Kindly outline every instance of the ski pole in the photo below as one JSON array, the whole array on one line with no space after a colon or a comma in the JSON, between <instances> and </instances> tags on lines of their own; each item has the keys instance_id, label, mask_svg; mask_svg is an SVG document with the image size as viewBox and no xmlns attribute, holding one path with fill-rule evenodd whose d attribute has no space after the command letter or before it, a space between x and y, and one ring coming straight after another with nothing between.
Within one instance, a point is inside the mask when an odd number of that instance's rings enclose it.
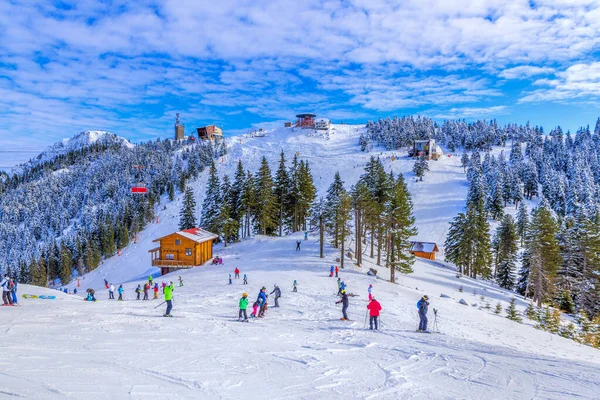
<instances>
[{"instance_id":1,"label":"ski pole","mask_svg":"<svg viewBox=\"0 0 600 400\"><path fill-rule=\"evenodd\" d=\"M155 307L153 308L155 309L159 307L164 304L165 304L166 301L164 301Z\"/></svg>"},{"instance_id":2,"label":"ski pole","mask_svg":"<svg viewBox=\"0 0 600 400\"><path fill-rule=\"evenodd\" d=\"M368 315L368 309L365 314L365 317L364 328L366 328L367 319Z\"/></svg>"}]
</instances>

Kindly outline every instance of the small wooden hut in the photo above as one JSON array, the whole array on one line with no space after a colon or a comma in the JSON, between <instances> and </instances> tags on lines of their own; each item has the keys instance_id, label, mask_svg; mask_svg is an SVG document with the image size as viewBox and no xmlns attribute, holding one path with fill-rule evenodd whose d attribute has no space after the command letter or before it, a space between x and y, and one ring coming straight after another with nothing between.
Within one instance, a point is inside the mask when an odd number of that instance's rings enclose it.
<instances>
[{"instance_id":1,"label":"small wooden hut","mask_svg":"<svg viewBox=\"0 0 600 400\"><path fill-rule=\"evenodd\" d=\"M411 241L411 249L408 251L412 254L417 257L423 258L431 260L435 260L435 253L439 252L439 250L436 243L430 242L423 242Z\"/></svg>"},{"instance_id":2,"label":"small wooden hut","mask_svg":"<svg viewBox=\"0 0 600 400\"><path fill-rule=\"evenodd\" d=\"M183 269L201 265L207 261L212 259L213 254L212 251L213 243L219 236L199 228L194 228L172 233L152 241L159 243L159 247L149 250L151 256L152 266L161 267L161 274L163 275L178 269Z\"/></svg>"}]
</instances>

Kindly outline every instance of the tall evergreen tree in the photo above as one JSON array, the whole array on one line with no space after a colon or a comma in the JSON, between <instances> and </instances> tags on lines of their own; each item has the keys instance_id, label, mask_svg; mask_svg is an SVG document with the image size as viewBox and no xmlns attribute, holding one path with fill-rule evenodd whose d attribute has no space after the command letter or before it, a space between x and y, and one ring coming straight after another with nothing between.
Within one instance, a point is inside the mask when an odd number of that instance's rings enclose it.
<instances>
[{"instance_id":1,"label":"tall evergreen tree","mask_svg":"<svg viewBox=\"0 0 600 400\"><path fill-rule=\"evenodd\" d=\"M344 183L341 179L339 172L335 172L334 180L328 189L325 201L325 208L324 212L325 220L325 225L328 230L333 236L333 243L335 248L337 248L339 243L340 230L339 228L337 215L342 193L344 192Z\"/></svg>"},{"instance_id":2,"label":"tall evergreen tree","mask_svg":"<svg viewBox=\"0 0 600 400\"><path fill-rule=\"evenodd\" d=\"M524 243L525 237L529 227L529 216L528 212L527 207L524 202L521 202L517 213L517 231L520 238L521 244L522 246Z\"/></svg>"},{"instance_id":3,"label":"tall evergreen tree","mask_svg":"<svg viewBox=\"0 0 600 400\"><path fill-rule=\"evenodd\" d=\"M256 177L256 203L255 216L256 230L263 235L272 235L277 225L277 201L273 189L274 187L272 175L266 157L263 156L259 170Z\"/></svg>"},{"instance_id":4,"label":"tall evergreen tree","mask_svg":"<svg viewBox=\"0 0 600 400\"><path fill-rule=\"evenodd\" d=\"M179 229L184 230L193 228L197 225L195 216L196 212L196 203L193 192L191 188L187 188L185 192L182 208L180 212ZM203 227L214 233L218 234L219 231L216 219L211 225L203 225Z\"/></svg>"},{"instance_id":5,"label":"tall evergreen tree","mask_svg":"<svg viewBox=\"0 0 600 400\"><path fill-rule=\"evenodd\" d=\"M283 236L284 214L289 214L285 208L289 208L290 192L290 181L287 168L285 164L286 162L283 150L280 155L280 163L276 175L274 185L274 192L275 194L278 212L278 224L279 236Z\"/></svg>"},{"instance_id":6,"label":"tall evergreen tree","mask_svg":"<svg viewBox=\"0 0 600 400\"><path fill-rule=\"evenodd\" d=\"M393 190L389 201L386 206L387 224L389 228L390 242L389 262L390 272L390 281L395 283L395 270L405 274L413 272L412 267L414 260L414 256L409 253L411 245L409 238L417 234L417 230L414 225L415 219L412 210L412 202L403 177L400 173L398 178L395 182Z\"/></svg>"},{"instance_id":7,"label":"tall evergreen tree","mask_svg":"<svg viewBox=\"0 0 600 400\"><path fill-rule=\"evenodd\" d=\"M517 244L518 240L517 227L513 217L507 214L503 218L501 223L496 232L495 242L497 243L495 260L496 264L496 279L501 288L512 290L515 284L515 266L517 258L517 254L518 248Z\"/></svg>"},{"instance_id":8,"label":"tall evergreen tree","mask_svg":"<svg viewBox=\"0 0 600 400\"><path fill-rule=\"evenodd\" d=\"M347 236L351 234L349 223L350 223L352 216L351 217L352 205L352 199L346 190L343 190L340 196L339 202L337 206L336 215L336 224L338 227L340 234L340 249L341 247L340 267L344 269L344 261L345 243Z\"/></svg>"},{"instance_id":9,"label":"tall evergreen tree","mask_svg":"<svg viewBox=\"0 0 600 400\"><path fill-rule=\"evenodd\" d=\"M72 254L69 248L63 243L61 243L60 258L60 262L61 266L60 275L61 284L65 285L69 283L71 279L72 273Z\"/></svg>"},{"instance_id":10,"label":"tall evergreen tree","mask_svg":"<svg viewBox=\"0 0 600 400\"><path fill-rule=\"evenodd\" d=\"M296 211L298 216L298 227L305 231L307 228L306 222L310 216L311 206L316 197L316 189L314 185L308 162L301 161L299 170L297 186L298 184L298 199L296 207Z\"/></svg>"},{"instance_id":11,"label":"tall evergreen tree","mask_svg":"<svg viewBox=\"0 0 600 400\"><path fill-rule=\"evenodd\" d=\"M202 204L202 209L200 222L200 226L205 229L216 234L219 234L219 223L221 203L222 200L220 183L215 164L213 159L211 164L204 200ZM186 196L184 199L184 210L188 199L188 193L186 190ZM183 225L180 221L180 227ZM186 223L187 227L190 224ZM195 208L195 201L194 203L194 210ZM193 199L193 193L191 192Z\"/></svg>"}]
</instances>

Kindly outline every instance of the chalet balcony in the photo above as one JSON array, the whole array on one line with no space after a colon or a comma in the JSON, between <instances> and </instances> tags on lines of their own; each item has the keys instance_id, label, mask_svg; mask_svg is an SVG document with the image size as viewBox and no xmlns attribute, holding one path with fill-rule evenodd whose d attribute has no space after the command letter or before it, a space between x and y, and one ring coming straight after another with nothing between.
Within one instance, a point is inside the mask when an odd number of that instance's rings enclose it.
<instances>
[{"instance_id":1,"label":"chalet balcony","mask_svg":"<svg viewBox=\"0 0 600 400\"><path fill-rule=\"evenodd\" d=\"M192 267L193 263L187 261L177 260L169 260L153 259L152 262L152 266L161 267Z\"/></svg>"}]
</instances>

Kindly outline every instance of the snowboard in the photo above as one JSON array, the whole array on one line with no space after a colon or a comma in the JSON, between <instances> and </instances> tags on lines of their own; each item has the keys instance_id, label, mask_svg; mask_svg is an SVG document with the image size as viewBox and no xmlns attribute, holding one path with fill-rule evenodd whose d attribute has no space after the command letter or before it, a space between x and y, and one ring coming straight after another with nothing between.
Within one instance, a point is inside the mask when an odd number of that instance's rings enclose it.
<instances>
[{"instance_id":1,"label":"snowboard","mask_svg":"<svg viewBox=\"0 0 600 400\"><path fill-rule=\"evenodd\" d=\"M52 299L50 300L56 299L56 296L52 295L41 295L37 297L40 299Z\"/></svg>"},{"instance_id":2,"label":"snowboard","mask_svg":"<svg viewBox=\"0 0 600 400\"><path fill-rule=\"evenodd\" d=\"M23 293L22 298L28 299L26 298L31 298L36 299L39 297L36 295L32 295L24 294Z\"/></svg>"}]
</instances>

